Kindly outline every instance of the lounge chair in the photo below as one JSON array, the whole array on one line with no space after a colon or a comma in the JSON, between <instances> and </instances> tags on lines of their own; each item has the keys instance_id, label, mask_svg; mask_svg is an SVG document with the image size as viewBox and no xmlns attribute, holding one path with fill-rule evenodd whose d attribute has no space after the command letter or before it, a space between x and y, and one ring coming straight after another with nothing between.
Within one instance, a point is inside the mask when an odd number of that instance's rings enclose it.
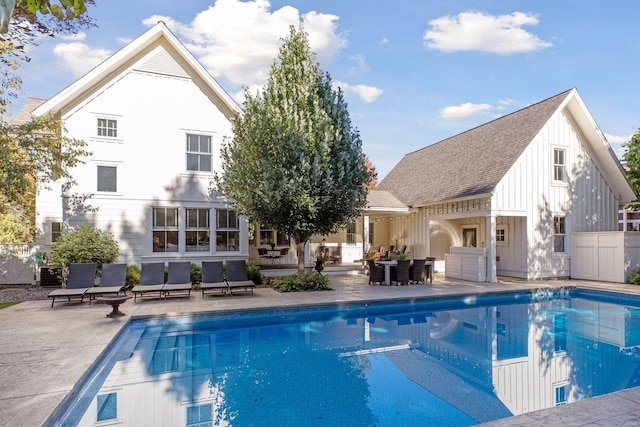
<instances>
[{"instance_id":1,"label":"lounge chair","mask_svg":"<svg viewBox=\"0 0 640 427\"><path fill-rule=\"evenodd\" d=\"M247 279L246 260L232 260L226 262L227 276L226 280L229 288L229 292L232 294L234 289L242 289L245 291L250 291L252 295L256 284L252 281Z\"/></svg>"},{"instance_id":2,"label":"lounge chair","mask_svg":"<svg viewBox=\"0 0 640 427\"><path fill-rule=\"evenodd\" d=\"M99 286L90 288L86 291L85 295L89 296L89 302L99 296L112 294L117 296L120 292L124 292L126 283L126 275L127 265L123 263L117 264L103 264Z\"/></svg>"},{"instance_id":3,"label":"lounge chair","mask_svg":"<svg viewBox=\"0 0 640 427\"><path fill-rule=\"evenodd\" d=\"M134 302L137 298L138 294L142 297L147 293L153 293L157 292L159 297L161 298L163 294L164 280L164 268L165 266L163 262L156 262L144 263L143 261L141 271L141 279L139 284L133 287L132 292L134 296Z\"/></svg>"},{"instance_id":4,"label":"lounge chair","mask_svg":"<svg viewBox=\"0 0 640 427\"><path fill-rule=\"evenodd\" d=\"M73 263L70 265L66 288L58 289L53 291L48 294L48 298L52 298L52 309L56 298L67 298L68 302L73 298L80 298L80 302L82 303L87 290L94 287L95 281L96 263Z\"/></svg>"},{"instance_id":5,"label":"lounge chair","mask_svg":"<svg viewBox=\"0 0 640 427\"><path fill-rule=\"evenodd\" d=\"M180 261L178 262L169 262L168 271L168 278L166 283L163 287L163 292L165 297L169 296L169 294L174 292L181 293L186 293L189 298L192 287L192 284L190 276L190 261Z\"/></svg>"},{"instance_id":6,"label":"lounge chair","mask_svg":"<svg viewBox=\"0 0 640 427\"><path fill-rule=\"evenodd\" d=\"M369 273L369 285L376 283L381 284L385 282L385 275L384 266L380 265L376 265L375 261L372 259L368 259Z\"/></svg>"},{"instance_id":7,"label":"lounge chair","mask_svg":"<svg viewBox=\"0 0 640 427\"><path fill-rule=\"evenodd\" d=\"M208 293L219 291L224 295L229 288L224 279L223 268L223 261L202 261L202 280L200 286L203 297Z\"/></svg>"}]
</instances>

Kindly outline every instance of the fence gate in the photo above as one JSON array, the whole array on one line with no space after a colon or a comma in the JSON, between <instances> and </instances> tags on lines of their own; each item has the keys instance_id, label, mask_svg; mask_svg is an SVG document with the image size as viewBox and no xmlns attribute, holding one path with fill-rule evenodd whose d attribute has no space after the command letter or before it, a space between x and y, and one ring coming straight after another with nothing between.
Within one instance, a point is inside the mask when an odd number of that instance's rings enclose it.
<instances>
[{"instance_id":1,"label":"fence gate","mask_svg":"<svg viewBox=\"0 0 640 427\"><path fill-rule=\"evenodd\" d=\"M28 245L0 245L0 285L13 284L31 284L35 283L34 272L34 249Z\"/></svg>"},{"instance_id":2,"label":"fence gate","mask_svg":"<svg viewBox=\"0 0 640 427\"><path fill-rule=\"evenodd\" d=\"M626 246L625 232L585 232L573 234L573 249L571 257L571 278L578 279L625 283L629 261Z\"/></svg>"}]
</instances>

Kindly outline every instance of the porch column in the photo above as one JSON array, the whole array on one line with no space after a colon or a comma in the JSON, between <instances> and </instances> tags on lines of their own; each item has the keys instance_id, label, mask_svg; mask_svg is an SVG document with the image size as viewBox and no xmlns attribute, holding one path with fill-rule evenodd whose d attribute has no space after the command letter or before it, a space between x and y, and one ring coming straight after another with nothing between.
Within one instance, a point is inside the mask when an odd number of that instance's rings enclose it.
<instances>
[{"instance_id":1,"label":"porch column","mask_svg":"<svg viewBox=\"0 0 640 427\"><path fill-rule=\"evenodd\" d=\"M362 215L363 222L363 226L362 231L363 229L362 242L362 265L365 266L366 264L366 253L370 247L369 236L369 215Z\"/></svg>"},{"instance_id":2,"label":"porch column","mask_svg":"<svg viewBox=\"0 0 640 427\"><path fill-rule=\"evenodd\" d=\"M486 235L487 244L486 249L487 261L487 270L486 281L493 283L497 282L496 263L496 218L493 214L486 217L486 229L487 237Z\"/></svg>"}]
</instances>

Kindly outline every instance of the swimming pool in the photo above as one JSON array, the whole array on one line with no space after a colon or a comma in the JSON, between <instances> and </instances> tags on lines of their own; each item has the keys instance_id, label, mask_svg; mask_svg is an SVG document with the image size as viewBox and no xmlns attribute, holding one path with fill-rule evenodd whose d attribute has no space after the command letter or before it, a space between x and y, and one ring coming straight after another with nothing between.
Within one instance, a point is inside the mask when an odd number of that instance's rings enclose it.
<instances>
[{"instance_id":1,"label":"swimming pool","mask_svg":"<svg viewBox=\"0 0 640 427\"><path fill-rule=\"evenodd\" d=\"M481 297L449 298L218 314L210 316L176 317L132 320L77 387L66 405L56 413L54 425L153 425L158 426L351 425L355 426L432 425L466 426L567 403L640 384L640 299L601 292L577 290L557 292L511 293Z\"/></svg>"}]
</instances>

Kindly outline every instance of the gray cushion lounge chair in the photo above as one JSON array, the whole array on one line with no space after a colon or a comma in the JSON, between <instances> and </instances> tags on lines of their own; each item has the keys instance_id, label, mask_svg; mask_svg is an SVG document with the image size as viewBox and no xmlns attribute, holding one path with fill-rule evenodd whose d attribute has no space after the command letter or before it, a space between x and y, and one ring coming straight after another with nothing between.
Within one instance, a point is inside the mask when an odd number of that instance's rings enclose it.
<instances>
[{"instance_id":1,"label":"gray cushion lounge chair","mask_svg":"<svg viewBox=\"0 0 640 427\"><path fill-rule=\"evenodd\" d=\"M52 308L57 297L67 298L67 301L71 301L72 298L80 298L80 302L82 303L87 290L94 287L96 268L96 263L73 263L70 265L66 288L54 290L48 294L48 298L52 298Z\"/></svg>"},{"instance_id":2,"label":"gray cushion lounge chair","mask_svg":"<svg viewBox=\"0 0 640 427\"><path fill-rule=\"evenodd\" d=\"M163 292L166 298L171 293L187 294L189 297L192 288L192 284L190 274L190 261L180 261L178 262L169 262L168 269L168 278L166 283L163 288Z\"/></svg>"},{"instance_id":3,"label":"gray cushion lounge chair","mask_svg":"<svg viewBox=\"0 0 640 427\"><path fill-rule=\"evenodd\" d=\"M141 279L139 284L133 287L132 291L134 295L134 302L139 294L142 298L147 293L153 293L157 292L159 297L161 298L163 294L164 280L164 268L165 266L163 262L156 262L144 263L143 261L141 271Z\"/></svg>"},{"instance_id":4,"label":"gray cushion lounge chair","mask_svg":"<svg viewBox=\"0 0 640 427\"><path fill-rule=\"evenodd\" d=\"M228 284L224 281L223 268L223 261L202 261L202 279L200 287L201 287L203 298L206 293L210 293L220 291L224 296L228 289Z\"/></svg>"},{"instance_id":5,"label":"gray cushion lounge chair","mask_svg":"<svg viewBox=\"0 0 640 427\"><path fill-rule=\"evenodd\" d=\"M245 291L250 291L252 295L255 287L255 282L248 280L246 267L246 260L233 260L226 262L227 278L226 278L230 293L233 293L233 289L237 290L241 289Z\"/></svg>"},{"instance_id":6,"label":"gray cushion lounge chair","mask_svg":"<svg viewBox=\"0 0 640 427\"><path fill-rule=\"evenodd\" d=\"M119 263L117 264L103 264L102 269L99 286L90 288L86 291L85 295L89 296L89 302L97 297L95 296L110 295L117 295L125 291L127 263Z\"/></svg>"}]
</instances>

